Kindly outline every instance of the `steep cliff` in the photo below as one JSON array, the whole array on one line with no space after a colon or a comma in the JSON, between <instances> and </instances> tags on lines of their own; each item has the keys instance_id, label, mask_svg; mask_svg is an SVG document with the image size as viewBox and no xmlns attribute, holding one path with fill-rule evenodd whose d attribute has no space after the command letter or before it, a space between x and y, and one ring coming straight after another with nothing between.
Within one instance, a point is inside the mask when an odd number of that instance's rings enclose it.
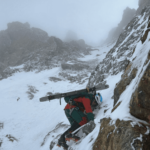
<instances>
[{"instance_id":1,"label":"steep cliff","mask_svg":"<svg viewBox=\"0 0 150 150\"><path fill-rule=\"evenodd\" d=\"M144 7L150 4L150 1L148 0L138 0L138 6L139 6L136 12L136 14L140 14L142 10L142 9L146 8Z\"/></svg>"},{"instance_id":2,"label":"steep cliff","mask_svg":"<svg viewBox=\"0 0 150 150\"><path fill-rule=\"evenodd\" d=\"M110 50L103 61L97 66L95 70L91 75L88 86L92 86L97 84L101 84L102 86L106 83L112 85L112 83L116 84L110 88L113 94L113 95L103 99L107 102L105 102L105 109L101 118L100 123L100 129L99 134L94 144L93 149L96 150L146 150L150 150L150 100L149 93L150 89L149 85L150 79L150 32L150 5L147 5L141 12L139 15L135 16L120 35L115 46Z\"/></svg>"},{"instance_id":3,"label":"steep cliff","mask_svg":"<svg viewBox=\"0 0 150 150\"><path fill-rule=\"evenodd\" d=\"M105 42L108 43L110 43L117 40L119 36L126 26L133 18L136 12L136 10L135 9L131 9L128 7L124 10L123 14L122 19L118 25L118 26L112 29L111 29Z\"/></svg>"},{"instance_id":4,"label":"steep cliff","mask_svg":"<svg viewBox=\"0 0 150 150\"><path fill-rule=\"evenodd\" d=\"M148 20L149 16L149 10L147 6L142 12L141 15L135 16L129 23L125 28L124 30L120 35L115 45L107 54L105 58L105 59L98 64L95 70L91 75L88 86L92 86L96 84L102 83L103 84L105 80L105 78L109 75L115 75L125 70L128 65L130 62L133 54L135 50L137 44L140 40L144 31L147 29Z\"/></svg>"}]
</instances>

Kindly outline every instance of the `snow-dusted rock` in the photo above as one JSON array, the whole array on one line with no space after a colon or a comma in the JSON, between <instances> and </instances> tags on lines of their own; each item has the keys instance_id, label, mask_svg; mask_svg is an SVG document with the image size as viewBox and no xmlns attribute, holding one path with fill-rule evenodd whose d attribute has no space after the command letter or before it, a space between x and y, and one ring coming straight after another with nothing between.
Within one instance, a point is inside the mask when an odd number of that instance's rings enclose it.
<instances>
[{"instance_id":1,"label":"snow-dusted rock","mask_svg":"<svg viewBox=\"0 0 150 150\"><path fill-rule=\"evenodd\" d=\"M150 138L149 135L146 135L147 129L145 125L144 124L140 126L138 125L133 126L132 123L132 121L122 121L118 119L114 124L110 123L113 121L109 118L105 118L100 121L101 125L98 137L94 144L93 149L94 150L141 150L139 149L145 150L149 150L150 145L149 140L150 142Z\"/></svg>"},{"instance_id":2,"label":"snow-dusted rock","mask_svg":"<svg viewBox=\"0 0 150 150\"><path fill-rule=\"evenodd\" d=\"M134 116L138 118L146 121L150 123L150 64L149 64L142 77L139 82L138 86L135 91L132 95L131 101L130 102L130 113ZM148 57L148 63L150 58L150 57Z\"/></svg>"},{"instance_id":3,"label":"snow-dusted rock","mask_svg":"<svg viewBox=\"0 0 150 150\"><path fill-rule=\"evenodd\" d=\"M120 35L114 47L109 51L104 59L98 65L95 70L91 75L88 85L89 86L91 86L97 84L96 79L99 78L106 77L110 75L115 75L125 70L128 65L130 62L136 46L140 39L141 39L143 32L145 32L145 28L146 28L149 22L148 22L150 10L150 6L148 5L145 10L145 11L141 13L141 15L134 17L131 21L126 27L125 29ZM135 36L135 34L137 35L139 36Z\"/></svg>"},{"instance_id":4,"label":"snow-dusted rock","mask_svg":"<svg viewBox=\"0 0 150 150\"><path fill-rule=\"evenodd\" d=\"M150 99L149 95L150 87L150 81L149 77L150 71L150 56L149 52L150 42L150 34L149 29L150 21L149 17L150 11L150 5L148 5L142 11L140 15L135 17L126 27L124 31L120 35L118 40L116 44L108 53L103 61L97 66L95 70L91 75L88 85L96 85L98 80L102 83L106 84L109 77L116 76L120 73L122 73L120 82L116 82L114 90L114 103L112 109L109 108L104 111L104 116L100 123L100 129L99 134L93 148L94 150L98 149L109 150L139 150L141 149L146 150L150 149L149 127L150 129ZM113 81L109 80L108 84Z\"/></svg>"}]
</instances>

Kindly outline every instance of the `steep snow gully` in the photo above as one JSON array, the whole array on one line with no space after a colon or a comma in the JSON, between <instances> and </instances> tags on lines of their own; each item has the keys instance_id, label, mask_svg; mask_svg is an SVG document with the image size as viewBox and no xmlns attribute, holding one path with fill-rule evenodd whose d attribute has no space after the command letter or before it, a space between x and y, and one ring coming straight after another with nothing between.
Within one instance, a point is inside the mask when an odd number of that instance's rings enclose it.
<instances>
[{"instance_id":1,"label":"steep snow gully","mask_svg":"<svg viewBox=\"0 0 150 150\"><path fill-rule=\"evenodd\" d=\"M121 34L116 43L104 46L92 51L90 55L86 55L82 60L80 57L80 61L88 61L95 60L98 64L95 70L91 73L86 69L80 72L69 70L64 70L60 67L55 67L49 70L45 70L40 72L19 72L14 74L14 75L0 81L0 93L1 97L0 104L0 149L5 150L46 150L50 149L55 150L59 150L63 149L56 146L57 137L69 127L69 123L64 113L65 102L62 99L62 105L59 104L59 100L55 100L48 102L40 103L39 98L48 94L55 93L61 93L69 91L81 89L87 86L92 86L98 84L109 84L109 88L105 90L99 91L103 97L103 102L100 109L95 117L96 127L92 133L85 137L82 141L77 144L73 142L68 142L68 144L72 150L124 150L150 150L150 100L149 96L150 80L150 36L149 32L150 24L150 6L147 6L141 13L140 15L134 17ZM66 72L72 76L78 76L84 72L87 76L82 78L83 82L78 82L69 80L63 76L60 75Z\"/></svg>"}]
</instances>

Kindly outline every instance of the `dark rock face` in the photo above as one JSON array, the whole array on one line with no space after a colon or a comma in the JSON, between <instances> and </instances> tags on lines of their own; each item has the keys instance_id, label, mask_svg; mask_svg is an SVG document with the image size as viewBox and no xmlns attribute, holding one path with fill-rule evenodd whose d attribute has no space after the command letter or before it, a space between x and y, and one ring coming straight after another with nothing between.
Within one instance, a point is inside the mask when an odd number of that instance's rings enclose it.
<instances>
[{"instance_id":1,"label":"dark rock face","mask_svg":"<svg viewBox=\"0 0 150 150\"><path fill-rule=\"evenodd\" d=\"M118 74L121 70L123 73L121 79L116 85L114 92L114 107L111 111L112 114L121 106L123 101L118 101L121 95L124 91L128 94L125 90L128 85L131 84L130 90L131 90L132 94L129 106L131 116L132 114L135 118L136 122L132 121L126 121L117 119L116 121L112 120L109 118L104 118L100 121L100 125L101 125L99 134L93 146L93 150L134 150L132 149L139 150L150 150L150 63L149 65L150 57L150 51L147 57L141 58L140 53L144 52L144 48L143 47L149 45L149 39L147 39L149 33L150 23L149 15L150 13L150 4L141 11L141 15L134 18L131 21L120 35L118 40L115 45L108 53L103 61L97 66L95 70L91 75L88 85L92 85L97 84L98 81L102 83L106 84L105 79L110 73L111 75ZM142 46L140 39L144 43L143 46L140 50L134 48L138 45ZM143 123L137 120L140 119L145 121L148 123ZM143 53L147 55L149 49L145 49L145 53ZM134 92L131 89L132 86L132 89L136 88ZM135 52L135 56L131 58ZM104 114L105 112L108 110L104 110ZM130 92L129 89L126 91ZM135 80L132 82L133 78ZM141 61L145 61L144 63ZM141 66L140 61L142 64Z\"/></svg>"},{"instance_id":2,"label":"dark rock face","mask_svg":"<svg viewBox=\"0 0 150 150\"><path fill-rule=\"evenodd\" d=\"M36 51L39 47L40 49L47 38L48 40L48 36L46 32L39 29L33 29L35 28L30 29L30 27L28 23L23 24L19 22L8 23L8 29L4 31L0 32L0 61L4 63L7 66L12 66L19 65L23 63L24 63L24 58L29 56L31 51Z\"/></svg>"},{"instance_id":3,"label":"dark rock face","mask_svg":"<svg viewBox=\"0 0 150 150\"><path fill-rule=\"evenodd\" d=\"M131 64L129 64L124 73L122 76L121 81L119 83L118 82L114 91L114 106L116 104L120 96L126 88L126 86L130 84L133 79L135 78L137 71L137 69L136 68L132 69L132 72L131 69Z\"/></svg>"},{"instance_id":4,"label":"dark rock face","mask_svg":"<svg viewBox=\"0 0 150 150\"><path fill-rule=\"evenodd\" d=\"M142 45L144 43L147 38L148 34L150 31L150 16L149 18L149 22L147 28L147 29L144 34L142 38L141 36Z\"/></svg>"},{"instance_id":5,"label":"dark rock face","mask_svg":"<svg viewBox=\"0 0 150 150\"><path fill-rule=\"evenodd\" d=\"M114 123L116 124L111 124L111 121L113 121L109 118L105 118L101 120L101 125L99 134L96 141L95 142L93 148L93 150L134 150L132 149L138 150L142 149L143 150L150 150L150 135L148 131L148 134L145 134L149 128L149 126L145 126L143 123L140 127L138 125L132 126L132 121L120 121L119 119ZM141 140L140 138L141 136Z\"/></svg>"},{"instance_id":6,"label":"dark rock face","mask_svg":"<svg viewBox=\"0 0 150 150\"><path fill-rule=\"evenodd\" d=\"M138 118L146 121L150 123L150 66L149 64L142 78L141 79L139 84L137 88L133 94L130 102L130 113L134 116Z\"/></svg>"}]
</instances>

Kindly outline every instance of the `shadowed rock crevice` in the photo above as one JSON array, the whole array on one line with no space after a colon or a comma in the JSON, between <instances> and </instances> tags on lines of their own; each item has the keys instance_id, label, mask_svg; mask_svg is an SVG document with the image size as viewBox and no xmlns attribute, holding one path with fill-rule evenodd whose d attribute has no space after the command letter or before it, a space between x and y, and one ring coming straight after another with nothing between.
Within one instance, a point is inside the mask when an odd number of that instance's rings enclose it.
<instances>
[{"instance_id":1,"label":"shadowed rock crevice","mask_svg":"<svg viewBox=\"0 0 150 150\"><path fill-rule=\"evenodd\" d=\"M120 102L115 106L114 107L111 112L112 113L114 111L120 106L121 102Z\"/></svg>"}]
</instances>

